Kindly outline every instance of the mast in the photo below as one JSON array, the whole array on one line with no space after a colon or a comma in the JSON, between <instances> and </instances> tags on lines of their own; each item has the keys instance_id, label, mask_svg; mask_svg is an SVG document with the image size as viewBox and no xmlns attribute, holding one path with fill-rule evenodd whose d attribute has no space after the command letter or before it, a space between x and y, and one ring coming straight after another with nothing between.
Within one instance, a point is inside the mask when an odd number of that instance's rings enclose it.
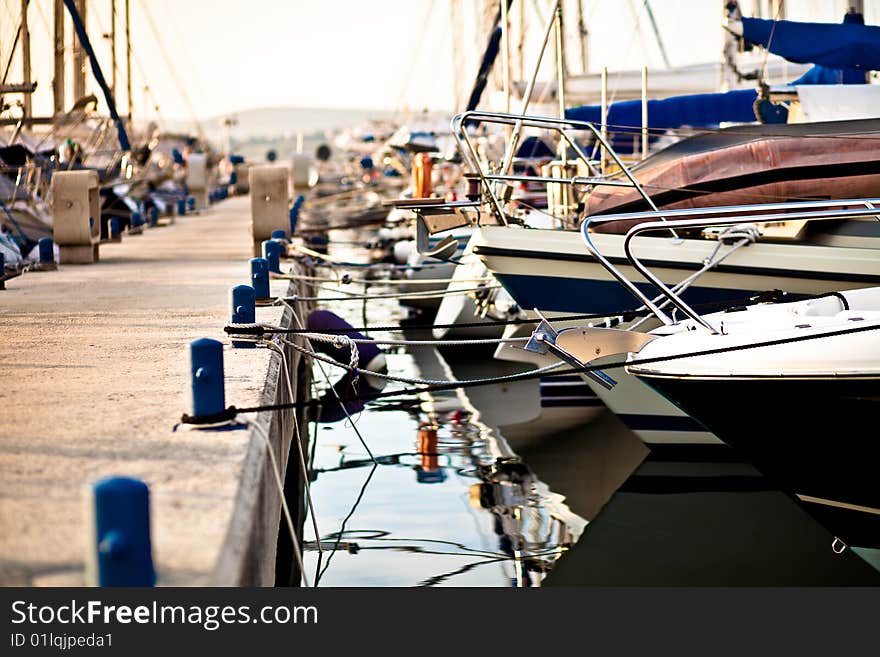
<instances>
[{"instance_id":1,"label":"mast","mask_svg":"<svg viewBox=\"0 0 880 657\"><path fill-rule=\"evenodd\" d=\"M523 0L519 3L518 10L518 30L516 53L517 68L516 73L516 79L520 81L524 78L524 61L523 54L525 35L525 0Z\"/></svg>"},{"instance_id":2,"label":"mast","mask_svg":"<svg viewBox=\"0 0 880 657\"><path fill-rule=\"evenodd\" d=\"M644 6L652 28L664 65L667 69L671 67L669 59L666 50L664 42L662 38L653 12L649 0L645 0Z\"/></svg>"},{"instance_id":3,"label":"mast","mask_svg":"<svg viewBox=\"0 0 880 657\"><path fill-rule=\"evenodd\" d=\"M133 105L132 92L131 53L130 20L130 0L125 0L125 29L126 51L126 77L128 108L128 120L129 126L132 126L132 109Z\"/></svg>"},{"instance_id":4,"label":"mast","mask_svg":"<svg viewBox=\"0 0 880 657\"><path fill-rule=\"evenodd\" d=\"M31 60L30 37L28 23L28 10L29 0L21 0L21 27L22 49L22 64L23 84L29 87L31 83ZM30 119L32 112L31 93L25 93L23 103L23 116Z\"/></svg>"},{"instance_id":5,"label":"mast","mask_svg":"<svg viewBox=\"0 0 880 657\"><path fill-rule=\"evenodd\" d=\"M589 68L589 32L585 21L583 9L583 0L578 0L577 4L578 12L578 29L580 50L581 68L581 73L587 73Z\"/></svg>"},{"instance_id":6,"label":"mast","mask_svg":"<svg viewBox=\"0 0 880 657\"><path fill-rule=\"evenodd\" d=\"M75 41L73 48L73 94L75 102L86 95L86 78L85 63L86 56L83 45L81 41ZM86 11L86 0L74 0L78 14L84 26L87 24Z\"/></svg>"},{"instance_id":7,"label":"mast","mask_svg":"<svg viewBox=\"0 0 880 657\"><path fill-rule=\"evenodd\" d=\"M112 69L111 76L111 91L115 98L117 90L117 61L116 38L116 0L111 0L111 30L110 34L111 48L111 65Z\"/></svg>"},{"instance_id":8,"label":"mast","mask_svg":"<svg viewBox=\"0 0 880 657\"><path fill-rule=\"evenodd\" d=\"M88 56L94 78L102 92L111 117L116 125L119 143L122 151L131 151L129 139L123 122L119 116L116 107L115 100L107 84L91 43L83 17L78 13L77 4L81 2L84 4L84 0L63 0L72 20L73 26L83 52Z\"/></svg>"},{"instance_id":9,"label":"mast","mask_svg":"<svg viewBox=\"0 0 880 657\"><path fill-rule=\"evenodd\" d=\"M64 22L64 9L62 0L55 0L54 5L54 73L53 86L54 114L58 115L64 112L65 100L65 54L64 33L65 29Z\"/></svg>"},{"instance_id":10,"label":"mast","mask_svg":"<svg viewBox=\"0 0 880 657\"><path fill-rule=\"evenodd\" d=\"M502 46L503 59L502 57L503 71L502 79L505 99L505 112L510 114L511 89L510 66L509 10L509 4L503 0L500 2L501 10Z\"/></svg>"},{"instance_id":11,"label":"mast","mask_svg":"<svg viewBox=\"0 0 880 657\"><path fill-rule=\"evenodd\" d=\"M559 111L559 118L565 119L565 91L564 84L566 75L565 72L565 38L563 18L563 2L558 2L556 7L555 18L555 32L556 42L555 47L556 53L557 92ZM567 161L567 145L564 139L559 139L559 156L563 166L564 172Z\"/></svg>"}]
</instances>

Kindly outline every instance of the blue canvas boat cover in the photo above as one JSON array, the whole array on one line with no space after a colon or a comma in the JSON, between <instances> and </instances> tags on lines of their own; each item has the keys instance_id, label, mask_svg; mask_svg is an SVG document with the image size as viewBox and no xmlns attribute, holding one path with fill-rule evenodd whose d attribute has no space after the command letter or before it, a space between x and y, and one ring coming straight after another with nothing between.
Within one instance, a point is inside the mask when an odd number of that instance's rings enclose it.
<instances>
[{"instance_id":1,"label":"blue canvas boat cover","mask_svg":"<svg viewBox=\"0 0 880 657\"><path fill-rule=\"evenodd\" d=\"M651 140L658 138L655 131L676 128L683 126L700 127L714 127L723 122L747 123L756 121L753 105L757 97L756 89L742 89L729 92L686 95L648 101L649 127L652 131ZM607 120L613 147L617 148L632 144L632 134L640 132L642 120L641 100L613 102L609 107ZM566 109L566 118L599 124L601 120L601 105L590 105Z\"/></svg>"},{"instance_id":2,"label":"blue canvas boat cover","mask_svg":"<svg viewBox=\"0 0 880 657\"><path fill-rule=\"evenodd\" d=\"M782 20L778 21L742 17L743 37L748 41L762 46L771 52L795 63L811 63L835 69L880 70L880 27L861 24L855 20L842 23L806 23Z\"/></svg>"}]
</instances>

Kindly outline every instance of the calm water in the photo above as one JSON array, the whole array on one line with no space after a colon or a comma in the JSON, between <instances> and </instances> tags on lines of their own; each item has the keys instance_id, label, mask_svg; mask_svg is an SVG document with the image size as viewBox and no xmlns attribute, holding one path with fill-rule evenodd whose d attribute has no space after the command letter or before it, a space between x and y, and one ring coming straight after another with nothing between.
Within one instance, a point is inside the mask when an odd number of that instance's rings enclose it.
<instances>
[{"instance_id":1,"label":"calm water","mask_svg":"<svg viewBox=\"0 0 880 657\"><path fill-rule=\"evenodd\" d=\"M319 536L314 535L311 517L305 521L306 567L310 581L323 586L438 586L665 585L880 584L880 574L850 552L835 556L831 550L832 537L783 494L774 490L752 468L729 454L694 450L652 454L608 412L588 424L547 436L532 424L520 425L529 384L497 385L428 396L384 399L348 421L309 427L314 440L312 493ZM511 369L471 350L439 354L433 348L388 354L389 371L406 376L476 378ZM371 324L393 324L406 315L394 301L371 302L366 309ZM362 325L362 304L351 302L331 306L355 326ZM371 460L360 437L366 442L377 461ZM315 381L327 387L319 369Z\"/></svg>"}]
</instances>

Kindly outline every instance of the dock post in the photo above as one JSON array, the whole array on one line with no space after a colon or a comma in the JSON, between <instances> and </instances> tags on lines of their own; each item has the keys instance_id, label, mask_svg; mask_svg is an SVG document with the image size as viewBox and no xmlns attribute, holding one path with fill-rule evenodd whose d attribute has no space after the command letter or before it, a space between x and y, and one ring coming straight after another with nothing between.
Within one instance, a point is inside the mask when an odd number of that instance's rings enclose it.
<instances>
[{"instance_id":1,"label":"dock post","mask_svg":"<svg viewBox=\"0 0 880 657\"><path fill-rule=\"evenodd\" d=\"M130 235L139 235L143 233L144 225L144 219L142 213L138 211L131 212L131 219L128 231Z\"/></svg>"},{"instance_id":2,"label":"dock post","mask_svg":"<svg viewBox=\"0 0 880 657\"><path fill-rule=\"evenodd\" d=\"M117 243L122 241L121 229L119 219L115 217L111 217L108 222L109 234L109 241L112 242L117 242Z\"/></svg>"},{"instance_id":3,"label":"dock post","mask_svg":"<svg viewBox=\"0 0 880 657\"><path fill-rule=\"evenodd\" d=\"M280 264L281 244L274 237L273 239L262 241L262 257L268 262L268 271L271 273L281 274ZM276 231L273 231L273 236Z\"/></svg>"},{"instance_id":4,"label":"dock post","mask_svg":"<svg viewBox=\"0 0 880 657\"><path fill-rule=\"evenodd\" d=\"M269 263L265 258L259 257L250 259L251 273L251 282L255 292L256 300L267 300L271 296L269 284Z\"/></svg>"},{"instance_id":5,"label":"dock post","mask_svg":"<svg viewBox=\"0 0 880 657\"><path fill-rule=\"evenodd\" d=\"M181 216L185 215L187 211L187 204L186 199L181 198L177 200L177 205L176 203L177 210L177 214Z\"/></svg>"},{"instance_id":6,"label":"dock post","mask_svg":"<svg viewBox=\"0 0 880 657\"><path fill-rule=\"evenodd\" d=\"M136 479L124 477L112 477L97 481L90 488L89 512L93 534L89 544L86 562L86 583L93 586L153 586L156 580L152 557L150 525L149 489L145 483Z\"/></svg>"},{"instance_id":7,"label":"dock post","mask_svg":"<svg viewBox=\"0 0 880 657\"><path fill-rule=\"evenodd\" d=\"M225 394L223 356L223 346L221 342L208 338L201 338L190 343L192 406L194 417L208 416L220 413L225 410Z\"/></svg>"},{"instance_id":8,"label":"dock post","mask_svg":"<svg viewBox=\"0 0 880 657\"><path fill-rule=\"evenodd\" d=\"M202 153L192 153L187 158L187 170L186 185L192 199L189 209L194 210L201 210L206 208L209 203L208 199L209 175L206 155Z\"/></svg>"},{"instance_id":9,"label":"dock post","mask_svg":"<svg viewBox=\"0 0 880 657\"><path fill-rule=\"evenodd\" d=\"M38 261L35 267L36 271L49 271L58 269L54 256L54 242L52 238L47 236L39 239L37 248L38 250Z\"/></svg>"},{"instance_id":10,"label":"dock post","mask_svg":"<svg viewBox=\"0 0 880 657\"><path fill-rule=\"evenodd\" d=\"M235 324L252 324L256 322L255 305L256 297L254 287L247 285L238 285L230 288L230 323ZM256 346L254 342L232 340L232 346L238 348L253 348Z\"/></svg>"},{"instance_id":11,"label":"dock post","mask_svg":"<svg viewBox=\"0 0 880 657\"><path fill-rule=\"evenodd\" d=\"M290 173L288 167L281 165L262 165L249 168L252 227L253 253L258 257L261 253L261 242L270 238L273 230L286 229L288 224L289 190L289 184Z\"/></svg>"},{"instance_id":12,"label":"dock post","mask_svg":"<svg viewBox=\"0 0 880 657\"><path fill-rule=\"evenodd\" d=\"M60 250L60 260L62 264L87 264L99 261L99 246L101 231L100 222L101 218L99 184L96 171L88 170L58 171L53 174L51 183L52 199L53 233Z\"/></svg>"},{"instance_id":13,"label":"dock post","mask_svg":"<svg viewBox=\"0 0 880 657\"><path fill-rule=\"evenodd\" d=\"M295 232L298 221L300 210L305 201L305 197L302 195L298 195L291 208L289 214L289 233L292 238L295 234Z\"/></svg>"},{"instance_id":14,"label":"dock post","mask_svg":"<svg viewBox=\"0 0 880 657\"><path fill-rule=\"evenodd\" d=\"M309 155L302 153L294 153L291 159L291 163L292 179L294 192L304 191L312 186L312 161Z\"/></svg>"}]
</instances>

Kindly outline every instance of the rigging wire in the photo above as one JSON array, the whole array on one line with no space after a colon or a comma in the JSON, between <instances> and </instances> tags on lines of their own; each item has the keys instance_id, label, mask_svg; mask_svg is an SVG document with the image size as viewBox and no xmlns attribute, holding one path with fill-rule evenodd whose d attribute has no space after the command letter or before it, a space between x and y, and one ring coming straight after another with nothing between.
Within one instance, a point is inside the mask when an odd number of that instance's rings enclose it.
<instances>
[{"instance_id":1,"label":"rigging wire","mask_svg":"<svg viewBox=\"0 0 880 657\"><path fill-rule=\"evenodd\" d=\"M396 104L396 108L391 120L395 121L402 110L403 103L417 65L421 57L426 40L424 37L427 31L429 20L433 12L434 4L434 0L430 0L419 30L412 33L417 43L406 51L412 54L409 58L409 66L402 85L399 97Z\"/></svg>"},{"instance_id":2,"label":"rigging wire","mask_svg":"<svg viewBox=\"0 0 880 657\"><path fill-rule=\"evenodd\" d=\"M183 100L190 114L200 138L206 139L203 126L195 111L185 85L183 83L176 68L173 64L162 39L159 31L147 6L148 3L143 0L139 0L139 4L153 34L167 68L172 77Z\"/></svg>"}]
</instances>

